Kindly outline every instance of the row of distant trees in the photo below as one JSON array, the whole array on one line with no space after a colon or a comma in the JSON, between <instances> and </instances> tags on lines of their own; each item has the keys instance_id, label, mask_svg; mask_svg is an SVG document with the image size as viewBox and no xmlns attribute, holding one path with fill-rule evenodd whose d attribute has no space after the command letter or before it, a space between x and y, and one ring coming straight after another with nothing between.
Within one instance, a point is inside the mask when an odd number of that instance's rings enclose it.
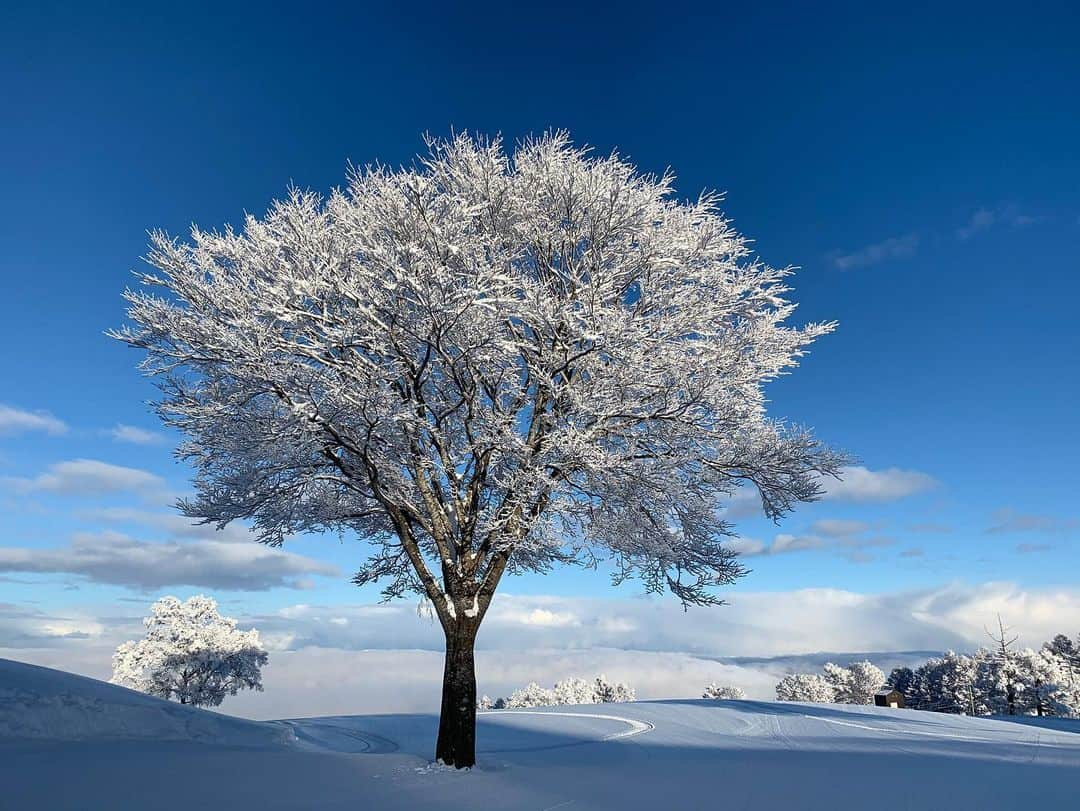
<instances>
[{"instance_id":1,"label":"row of distant trees","mask_svg":"<svg viewBox=\"0 0 1080 811\"><path fill-rule=\"evenodd\" d=\"M524 687L514 691L509 696L492 699L485 695L476 701L478 710L523 708L542 706L575 705L630 702L635 700L636 694L634 688L626 684L609 680L602 674L591 681L574 677L555 682L552 688L544 688L536 682L531 682Z\"/></svg>"},{"instance_id":2,"label":"row of distant trees","mask_svg":"<svg viewBox=\"0 0 1080 811\"><path fill-rule=\"evenodd\" d=\"M825 663L822 674L791 674L784 677L776 686L777 700L829 703L862 704L872 704L875 694L886 681L884 672L869 661L852 662L846 667L831 663Z\"/></svg>"},{"instance_id":3,"label":"row of distant trees","mask_svg":"<svg viewBox=\"0 0 1080 811\"><path fill-rule=\"evenodd\" d=\"M981 648L971 655L948 651L943 656L931 658L916 668L897 667L887 676L869 661L854 662L845 667L827 662L821 674L789 674L776 685L777 700L829 703L872 704L875 692L884 687L891 687L904 694L907 708L970 715L1023 715L1080 717L1080 638L1074 641L1061 633L1037 649L1016 647L1017 639L999 618L998 632L991 635L993 646Z\"/></svg>"},{"instance_id":4,"label":"row of distant trees","mask_svg":"<svg viewBox=\"0 0 1080 811\"><path fill-rule=\"evenodd\" d=\"M1010 636L1007 628L999 622L999 633L994 638L994 645L969 655L952 652L930 659L915 669L903 667L894 669L887 679L889 685L904 693L909 707L932 711L973 715L1023 715L1080 717L1080 638L1076 641L1061 633L1037 649L1015 647L1016 637Z\"/></svg>"}]
</instances>

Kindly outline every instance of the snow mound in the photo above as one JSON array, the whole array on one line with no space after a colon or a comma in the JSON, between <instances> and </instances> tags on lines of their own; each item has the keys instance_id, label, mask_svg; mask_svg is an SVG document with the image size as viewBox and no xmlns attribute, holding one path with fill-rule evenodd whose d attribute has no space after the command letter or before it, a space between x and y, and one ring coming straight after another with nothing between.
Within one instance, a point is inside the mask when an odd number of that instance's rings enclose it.
<instances>
[{"instance_id":1,"label":"snow mound","mask_svg":"<svg viewBox=\"0 0 1080 811\"><path fill-rule=\"evenodd\" d=\"M290 742L293 734L285 727L248 721L173 703L100 681L48 668L0 659L0 739L109 740L197 741L229 746L254 747L279 746Z\"/></svg>"}]
</instances>

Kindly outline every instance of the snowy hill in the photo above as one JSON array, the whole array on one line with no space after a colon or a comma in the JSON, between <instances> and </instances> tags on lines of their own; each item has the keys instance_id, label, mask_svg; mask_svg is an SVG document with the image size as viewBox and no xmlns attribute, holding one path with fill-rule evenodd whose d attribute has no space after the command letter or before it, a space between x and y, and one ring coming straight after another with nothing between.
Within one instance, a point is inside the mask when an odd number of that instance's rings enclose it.
<instances>
[{"instance_id":1,"label":"snowy hill","mask_svg":"<svg viewBox=\"0 0 1080 811\"><path fill-rule=\"evenodd\" d=\"M0 739L32 739L104 741L113 740L200 741L233 746L275 746L287 743L292 736L279 728L168 702L104 682L48 668L0 659Z\"/></svg>"},{"instance_id":2,"label":"snowy hill","mask_svg":"<svg viewBox=\"0 0 1080 811\"><path fill-rule=\"evenodd\" d=\"M744 702L670 701L481 714L478 732L481 767L464 774L428 764L437 719L430 715L336 717L257 723L181 707L70 674L0 660L0 807L38 811L256 807L262 809L589 809L593 811L681 809L1011 809L1051 803L1068 808L1073 799L1080 760L1080 736L1059 720L1049 727L1014 722L862 707Z\"/></svg>"}]
</instances>

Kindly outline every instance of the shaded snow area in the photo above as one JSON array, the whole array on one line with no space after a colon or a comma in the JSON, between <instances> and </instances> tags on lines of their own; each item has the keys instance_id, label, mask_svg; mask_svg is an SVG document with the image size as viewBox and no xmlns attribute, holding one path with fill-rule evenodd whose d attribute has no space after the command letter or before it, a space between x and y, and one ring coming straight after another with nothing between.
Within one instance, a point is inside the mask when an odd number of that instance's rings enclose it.
<instances>
[{"instance_id":1,"label":"shaded snow area","mask_svg":"<svg viewBox=\"0 0 1080 811\"><path fill-rule=\"evenodd\" d=\"M433 715L327 717L259 723L181 707L85 678L0 660L0 809L56 810L184 809L215 807L274 809L527 809L540 810L712 809L1008 809L1073 805L1080 755L1080 727L1061 720L1042 725L879 708L742 701L672 701L482 713L478 725L479 768L462 773L429 763L437 720Z\"/></svg>"}]
</instances>

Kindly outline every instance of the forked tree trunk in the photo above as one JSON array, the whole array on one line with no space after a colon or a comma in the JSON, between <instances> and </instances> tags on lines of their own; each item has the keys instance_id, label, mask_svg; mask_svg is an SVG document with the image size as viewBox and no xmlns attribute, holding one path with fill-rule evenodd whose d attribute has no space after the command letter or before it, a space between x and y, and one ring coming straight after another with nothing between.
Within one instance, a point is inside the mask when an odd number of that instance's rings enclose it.
<instances>
[{"instance_id":1,"label":"forked tree trunk","mask_svg":"<svg viewBox=\"0 0 1080 811\"><path fill-rule=\"evenodd\" d=\"M436 750L436 759L448 765L460 768L472 767L475 763L476 689L474 650L476 631L472 629L455 629L446 632L446 652L440 721Z\"/></svg>"}]
</instances>

